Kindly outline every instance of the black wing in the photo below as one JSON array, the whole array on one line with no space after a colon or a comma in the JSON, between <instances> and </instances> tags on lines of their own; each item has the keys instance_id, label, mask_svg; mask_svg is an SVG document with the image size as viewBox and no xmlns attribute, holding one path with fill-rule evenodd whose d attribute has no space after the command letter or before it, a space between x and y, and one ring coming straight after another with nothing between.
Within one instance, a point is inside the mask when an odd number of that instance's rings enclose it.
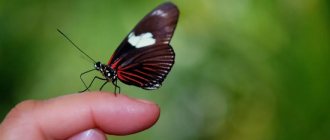
<instances>
[{"instance_id":1,"label":"black wing","mask_svg":"<svg viewBox=\"0 0 330 140\"><path fill-rule=\"evenodd\" d=\"M173 49L169 44L174 32L178 20L179 12L177 8L174 4L168 2L159 6L153 10L141 20L122 42L113 55L108 63L113 69L117 71L117 75L120 80L125 83L130 85L134 85L146 89L156 89L161 86L162 83L171 69L174 63L174 59L175 55Z\"/></svg>"}]
</instances>

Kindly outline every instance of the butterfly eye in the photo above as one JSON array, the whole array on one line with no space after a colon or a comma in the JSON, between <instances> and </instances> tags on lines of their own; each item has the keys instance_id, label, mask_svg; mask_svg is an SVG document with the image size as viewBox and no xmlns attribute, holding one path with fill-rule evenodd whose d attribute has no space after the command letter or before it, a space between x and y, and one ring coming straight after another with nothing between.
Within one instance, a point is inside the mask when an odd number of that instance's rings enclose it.
<instances>
[{"instance_id":1,"label":"butterfly eye","mask_svg":"<svg viewBox=\"0 0 330 140\"><path fill-rule=\"evenodd\" d=\"M95 69L100 70L101 68L101 63L100 62L96 62L94 65Z\"/></svg>"}]
</instances>

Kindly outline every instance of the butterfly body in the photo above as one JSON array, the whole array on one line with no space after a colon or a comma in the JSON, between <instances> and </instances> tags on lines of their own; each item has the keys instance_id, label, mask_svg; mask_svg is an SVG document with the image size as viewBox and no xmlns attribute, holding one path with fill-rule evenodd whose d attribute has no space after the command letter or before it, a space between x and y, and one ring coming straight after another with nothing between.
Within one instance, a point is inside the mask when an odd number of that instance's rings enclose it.
<instances>
[{"instance_id":1,"label":"butterfly body","mask_svg":"<svg viewBox=\"0 0 330 140\"><path fill-rule=\"evenodd\" d=\"M100 63L102 62L97 62L94 64L94 68L99 71L100 71L103 76L106 77L107 80L109 81L113 81L117 79L117 75L115 70L114 70L110 67L107 65Z\"/></svg>"}]
</instances>

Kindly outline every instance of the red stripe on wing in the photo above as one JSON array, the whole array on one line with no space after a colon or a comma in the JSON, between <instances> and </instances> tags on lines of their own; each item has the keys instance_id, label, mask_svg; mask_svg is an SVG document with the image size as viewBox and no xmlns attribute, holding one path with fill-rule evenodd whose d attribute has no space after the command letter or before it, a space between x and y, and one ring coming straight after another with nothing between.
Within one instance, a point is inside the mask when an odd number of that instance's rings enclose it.
<instances>
[{"instance_id":1,"label":"red stripe on wing","mask_svg":"<svg viewBox=\"0 0 330 140\"><path fill-rule=\"evenodd\" d=\"M131 78L135 77L142 80L147 81L149 80L145 78L136 74L128 72L123 71L119 71L118 74L126 76L124 75L127 75L129 77L133 77Z\"/></svg>"},{"instance_id":2,"label":"red stripe on wing","mask_svg":"<svg viewBox=\"0 0 330 140\"><path fill-rule=\"evenodd\" d=\"M118 72L118 78L123 82L130 85L136 85L142 87L143 85L143 83L142 82L135 79L131 77L127 76L124 76L126 75L120 72Z\"/></svg>"}]
</instances>

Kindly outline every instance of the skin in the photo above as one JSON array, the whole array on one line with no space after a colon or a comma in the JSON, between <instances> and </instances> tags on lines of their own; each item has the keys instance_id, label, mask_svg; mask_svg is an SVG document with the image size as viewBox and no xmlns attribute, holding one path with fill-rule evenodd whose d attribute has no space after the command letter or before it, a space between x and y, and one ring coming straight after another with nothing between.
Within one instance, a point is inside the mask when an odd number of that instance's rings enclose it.
<instances>
[{"instance_id":1,"label":"skin","mask_svg":"<svg viewBox=\"0 0 330 140\"><path fill-rule=\"evenodd\" d=\"M116 135L127 135L139 132L149 128L157 122L160 114L160 109L158 105L149 101L138 99L134 99L121 94L115 95L111 93L101 92L85 92L87 93L72 94L41 101L31 100L25 101L17 105L8 113L6 117L0 125L0 140L17 140L22 139L45 140L62 140L66 139L77 140L75 139L85 140L89 139L98 140L106 139L105 134Z\"/></svg>"}]
</instances>

